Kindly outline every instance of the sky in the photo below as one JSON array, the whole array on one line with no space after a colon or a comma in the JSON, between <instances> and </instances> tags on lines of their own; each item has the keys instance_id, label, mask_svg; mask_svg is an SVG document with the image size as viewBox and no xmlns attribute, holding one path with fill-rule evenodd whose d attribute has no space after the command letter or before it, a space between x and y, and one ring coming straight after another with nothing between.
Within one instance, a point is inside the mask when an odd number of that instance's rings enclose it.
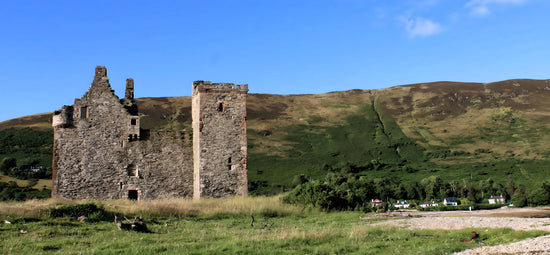
<instances>
[{"instance_id":1,"label":"sky","mask_svg":"<svg viewBox=\"0 0 550 255\"><path fill-rule=\"evenodd\" d=\"M96 66L106 66L111 85L119 97L124 97L125 78L135 78L135 97L191 96L192 81L201 80L249 85L249 93L290 94L314 94L353 89L379 89L399 85L439 81L490 82L519 78L550 79L550 0L256 0L130 1L2 0L0 4L0 121L33 114L53 111L72 103L86 92L91 84Z\"/></svg>"}]
</instances>

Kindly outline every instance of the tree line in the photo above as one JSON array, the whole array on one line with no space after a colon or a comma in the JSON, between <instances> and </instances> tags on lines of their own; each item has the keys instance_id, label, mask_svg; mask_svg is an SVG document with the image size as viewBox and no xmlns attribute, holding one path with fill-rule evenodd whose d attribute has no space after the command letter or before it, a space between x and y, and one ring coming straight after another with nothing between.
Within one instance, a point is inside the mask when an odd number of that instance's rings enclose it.
<instances>
[{"instance_id":1,"label":"tree line","mask_svg":"<svg viewBox=\"0 0 550 255\"><path fill-rule=\"evenodd\" d=\"M392 202L398 200L406 200L420 204L424 201L441 201L447 197L456 197L464 204L473 205L486 203L487 199L494 195L501 195L508 201L519 207L546 205L550 204L550 184L545 183L527 192L522 186L517 188L511 175L506 184L495 182L490 178L474 183L470 183L466 181L446 181L435 175L427 177L418 182L416 181L385 177L377 178L369 178L365 176L361 176L348 172L331 172L323 180L309 180L303 175L295 177L293 183L297 186L282 199L285 203L321 208L325 210L342 210L369 211L373 208L371 200L377 198L387 202Z\"/></svg>"}]
</instances>

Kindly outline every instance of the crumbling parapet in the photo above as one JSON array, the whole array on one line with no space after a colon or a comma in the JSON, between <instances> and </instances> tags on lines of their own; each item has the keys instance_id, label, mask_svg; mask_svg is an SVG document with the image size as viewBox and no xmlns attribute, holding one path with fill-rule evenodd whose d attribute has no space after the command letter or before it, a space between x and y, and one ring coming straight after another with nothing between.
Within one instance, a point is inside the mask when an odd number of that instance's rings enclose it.
<instances>
[{"instance_id":1,"label":"crumbling parapet","mask_svg":"<svg viewBox=\"0 0 550 255\"><path fill-rule=\"evenodd\" d=\"M134 80L132 78L128 78L126 81L125 98L131 100L135 99L134 98Z\"/></svg>"},{"instance_id":2,"label":"crumbling parapet","mask_svg":"<svg viewBox=\"0 0 550 255\"><path fill-rule=\"evenodd\" d=\"M100 79L105 77L106 79L107 75L107 70L105 66L97 66L95 69L94 81L95 80Z\"/></svg>"},{"instance_id":3,"label":"crumbling parapet","mask_svg":"<svg viewBox=\"0 0 550 255\"><path fill-rule=\"evenodd\" d=\"M69 127L73 125L73 106L70 106L64 105L61 110L59 110L55 111L53 116L52 119L52 126L55 128L64 128Z\"/></svg>"}]
</instances>

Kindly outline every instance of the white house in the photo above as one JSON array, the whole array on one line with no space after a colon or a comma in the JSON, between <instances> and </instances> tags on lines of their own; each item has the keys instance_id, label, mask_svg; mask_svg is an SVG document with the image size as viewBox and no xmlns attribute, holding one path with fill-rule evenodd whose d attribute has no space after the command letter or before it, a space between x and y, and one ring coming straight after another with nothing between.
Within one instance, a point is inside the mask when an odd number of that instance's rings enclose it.
<instances>
[{"instance_id":1,"label":"white house","mask_svg":"<svg viewBox=\"0 0 550 255\"><path fill-rule=\"evenodd\" d=\"M458 202L456 198L454 197L449 197L445 198L443 203L446 207L448 205L457 206L458 204Z\"/></svg>"},{"instance_id":2,"label":"white house","mask_svg":"<svg viewBox=\"0 0 550 255\"><path fill-rule=\"evenodd\" d=\"M505 198L501 196L491 196L488 200L489 204L504 204L505 202Z\"/></svg>"},{"instance_id":3,"label":"white house","mask_svg":"<svg viewBox=\"0 0 550 255\"><path fill-rule=\"evenodd\" d=\"M438 206L438 204L433 202L434 201L427 201L423 203L419 206L424 207L429 207Z\"/></svg>"},{"instance_id":4,"label":"white house","mask_svg":"<svg viewBox=\"0 0 550 255\"><path fill-rule=\"evenodd\" d=\"M410 207L410 204L406 201L396 201L398 202L392 205L396 208L400 208L405 209Z\"/></svg>"}]
</instances>

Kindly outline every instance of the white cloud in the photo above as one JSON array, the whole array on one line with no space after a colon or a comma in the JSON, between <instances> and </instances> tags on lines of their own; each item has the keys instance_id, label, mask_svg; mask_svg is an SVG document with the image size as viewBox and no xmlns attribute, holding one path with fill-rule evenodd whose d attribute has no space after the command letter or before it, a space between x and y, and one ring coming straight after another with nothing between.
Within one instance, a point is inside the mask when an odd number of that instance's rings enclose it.
<instances>
[{"instance_id":1,"label":"white cloud","mask_svg":"<svg viewBox=\"0 0 550 255\"><path fill-rule=\"evenodd\" d=\"M478 16L485 16L490 14L490 6L498 5L513 4L521 4L527 1L528 0L470 0L467 4L466 2L466 7L470 9L470 14Z\"/></svg>"},{"instance_id":2,"label":"white cloud","mask_svg":"<svg viewBox=\"0 0 550 255\"><path fill-rule=\"evenodd\" d=\"M428 36L436 34L442 31L442 26L439 24L433 21L419 17L418 18L409 20L406 25L406 29L408 33L411 37L424 36Z\"/></svg>"}]
</instances>

